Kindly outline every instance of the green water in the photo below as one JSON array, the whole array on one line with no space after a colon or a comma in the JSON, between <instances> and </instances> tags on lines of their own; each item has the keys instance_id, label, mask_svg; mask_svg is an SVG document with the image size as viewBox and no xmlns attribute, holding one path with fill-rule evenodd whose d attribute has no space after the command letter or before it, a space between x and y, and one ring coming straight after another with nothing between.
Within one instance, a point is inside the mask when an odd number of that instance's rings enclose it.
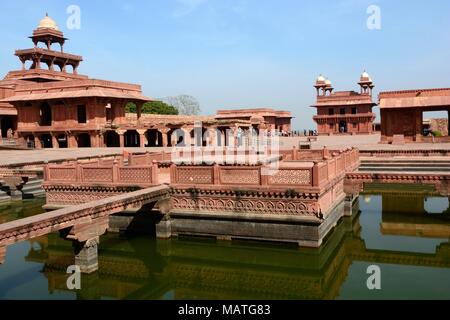
<instances>
[{"instance_id":1,"label":"green water","mask_svg":"<svg viewBox=\"0 0 450 320\"><path fill-rule=\"evenodd\" d=\"M450 220L448 198L428 197L416 192L405 194L374 194L361 196L359 202L359 213L341 222L320 249L301 249L289 246L258 243L233 243L186 239L160 241L147 237L128 237L112 234L101 237L99 252L99 271L92 275L82 277L80 291L69 291L66 285L67 277L66 268L73 263L71 243L61 239L55 234L15 245L8 248L5 265L0 266L0 299L450 299ZM0 208L0 221L11 220L40 212L41 201L32 201ZM381 271L381 290L368 290L366 283L368 278L367 269L369 265L378 265Z\"/></svg>"}]
</instances>

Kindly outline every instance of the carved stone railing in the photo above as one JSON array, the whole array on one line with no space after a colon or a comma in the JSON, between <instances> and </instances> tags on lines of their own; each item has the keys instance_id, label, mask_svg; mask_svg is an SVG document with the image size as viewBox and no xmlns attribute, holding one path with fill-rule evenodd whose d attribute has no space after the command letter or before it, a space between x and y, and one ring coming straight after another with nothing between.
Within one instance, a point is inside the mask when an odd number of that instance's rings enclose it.
<instances>
[{"instance_id":1,"label":"carved stone railing","mask_svg":"<svg viewBox=\"0 0 450 320\"><path fill-rule=\"evenodd\" d=\"M117 162L110 166L101 166L90 164L80 164L80 163L65 165L46 165L44 168L45 185L58 184L65 184L69 183L78 184L92 184L131 185L129 184L138 185L149 186L158 184L158 179L157 175L158 169L158 164L154 163L148 166L123 166Z\"/></svg>"},{"instance_id":2,"label":"carved stone railing","mask_svg":"<svg viewBox=\"0 0 450 320\"><path fill-rule=\"evenodd\" d=\"M260 164L252 166L248 165L236 166L218 165L220 164L208 165L199 165L179 166L172 163L171 170L171 183L175 185L211 185L234 186L295 186L322 187L338 178L343 178L346 172L351 172L356 170L359 165L359 159L358 150L354 149L350 149L346 151L329 155L329 159L311 162L301 161L286 161L273 166Z\"/></svg>"}]
</instances>

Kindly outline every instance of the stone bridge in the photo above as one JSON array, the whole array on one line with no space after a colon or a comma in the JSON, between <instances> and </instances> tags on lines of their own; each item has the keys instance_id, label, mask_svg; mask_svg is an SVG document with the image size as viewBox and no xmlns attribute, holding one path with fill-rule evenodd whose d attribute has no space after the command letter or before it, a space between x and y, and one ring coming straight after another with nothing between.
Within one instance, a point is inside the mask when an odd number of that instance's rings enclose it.
<instances>
[{"instance_id":1,"label":"stone bridge","mask_svg":"<svg viewBox=\"0 0 450 320\"><path fill-rule=\"evenodd\" d=\"M145 205L158 203L160 211L165 212L169 211L170 189L168 186L163 185L116 196L92 202L66 208L43 214L7 223L0 225L0 263L5 260L6 247L15 243L59 231L62 237L73 242L75 254L75 264L80 266L82 272L89 273L96 271L98 267L97 252L97 246L99 242L99 237L106 232L109 224L109 216L122 212L128 208L133 207L141 207Z\"/></svg>"}]
</instances>

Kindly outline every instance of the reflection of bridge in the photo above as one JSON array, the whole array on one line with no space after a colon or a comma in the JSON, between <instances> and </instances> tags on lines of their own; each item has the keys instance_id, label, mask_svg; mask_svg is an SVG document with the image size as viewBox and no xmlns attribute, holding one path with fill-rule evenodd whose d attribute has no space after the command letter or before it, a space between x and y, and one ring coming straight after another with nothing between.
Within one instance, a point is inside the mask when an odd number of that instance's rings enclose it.
<instances>
[{"instance_id":1,"label":"reflection of bridge","mask_svg":"<svg viewBox=\"0 0 450 320\"><path fill-rule=\"evenodd\" d=\"M96 270L98 266L97 261L97 246L99 241L99 237L107 231L109 220L109 216L124 211L130 207L141 207L148 204L153 204L159 202L159 209L164 212L168 206L168 202L170 198L169 187L165 186L159 186L92 202L77 206L70 207L0 225L0 261L4 261L6 247L17 242L37 237L59 231L64 238L73 241L74 245L76 264L80 266L83 272L91 272Z\"/></svg>"},{"instance_id":2,"label":"reflection of bridge","mask_svg":"<svg viewBox=\"0 0 450 320\"><path fill-rule=\"evenodd\" d=\"M234 299L238 296L243 299L332 299L338 297L341 286L345 281L350 267L354 261L445 268L450 268L450 243L444 243L439 246L434 254L428 254L383 250L366 249L365 241L360 236L361 228L357 217L346 218L340 223L324 246L319 249L288 249L242 245L238 246L218 243L211 247L208 243L177 240L154 241L150 240L144 245L137 240L119 240L112 235L105 238L100 249L98 273L81 279L88 282L76 296L81 299L94 299L102 297L109 297L123 299L156 299L166 297L169 292L177 299L189 299L193 297L211 299ZM69 246L56 236L50 236L47 243L45 237L39 240L41 250L31 249L26 260L45 263L44 274L48 278L50 290L67 290L66 282L67 278L66 269L73 262Z\"/></svg>"}]
</instances>

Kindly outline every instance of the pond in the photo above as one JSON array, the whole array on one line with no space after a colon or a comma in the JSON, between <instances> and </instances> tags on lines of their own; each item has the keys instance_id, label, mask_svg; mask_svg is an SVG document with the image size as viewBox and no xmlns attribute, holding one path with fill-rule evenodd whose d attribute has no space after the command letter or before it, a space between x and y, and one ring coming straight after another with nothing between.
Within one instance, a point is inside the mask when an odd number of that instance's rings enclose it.
<instances>
[{"instance_id":1,"label":"pond","mask_svg":"<svg viewBox=\"0 0 450 320\"><path fill-rule=\"evenodd\" d=\"M360 299L450 299L450 219L448 198L415 192L395 193L386 192L362 194L353 217L343 219L320 249L306 249L282 244L239 242L220 242L202 239L190 239L156 240L148 236L129 236L110 234L101 237L99 249L99 271L91 275L83 275L81 279L81 289L72 291L67 288L67 269L74 261L71 243L53 234L11 246L7 249L6 263L0 266L0 299ZM30 200L0 207L0 223L42 212L43 200ZM368 266L378 266L380 271L381 290L368 290Z\"/></svg>"}]
</instances>

